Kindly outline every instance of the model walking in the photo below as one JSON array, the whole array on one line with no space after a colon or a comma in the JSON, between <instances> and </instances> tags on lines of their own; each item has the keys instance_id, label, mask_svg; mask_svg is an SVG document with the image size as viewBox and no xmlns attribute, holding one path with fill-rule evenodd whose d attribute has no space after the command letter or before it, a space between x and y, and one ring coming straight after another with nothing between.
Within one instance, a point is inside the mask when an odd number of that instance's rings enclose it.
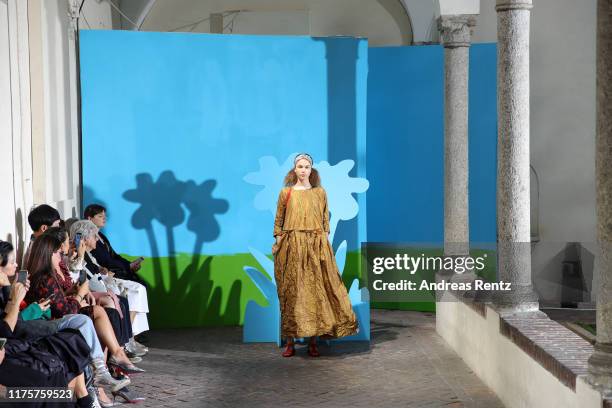
<instances>
[{"instance_id":1,"label":"model walking","mask_svg":"<svg viewBox=\"0 0 612 408\"><path fill-rule=\"evenodd\" d=\"M320 185L320 180L317 170L312 168L313 160L309 154L299 154L294 161L294 167L287 175L284 182L285 186L279 194L274 229L275 244L273 248L275 275L281 311L281 335L287 339L287 346L282 356L289 357L295 354L294 338L310 337L308 352L313 357L319 356L317 345L317 337L336 338L355 334L359 328L345 287L339 274L331 244L328 239L329 229L329 215L326 192Z\"/></svg>"}]
</instances>

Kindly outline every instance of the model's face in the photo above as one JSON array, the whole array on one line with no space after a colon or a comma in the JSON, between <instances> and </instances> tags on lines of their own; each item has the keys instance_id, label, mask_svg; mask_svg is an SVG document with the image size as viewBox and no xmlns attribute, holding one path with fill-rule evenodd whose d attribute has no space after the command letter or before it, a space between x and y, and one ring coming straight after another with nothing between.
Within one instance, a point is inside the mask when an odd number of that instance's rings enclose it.
<instances>
[{"instance_id":1,"label":"model's face","mask_svg":"<svg viewBox=\"0 0 612 408\"><path fill-rule=\"evenodd\" d=\"M15 275L17 267L16 256L14 251L13 251L9 253L8 258L7 265L3 267L0 267L0 271L4 272L8 277L12 277Z\"/></svg>"},{"instance_id":2,"label":"model's face","mask_svg":"<svg viewBox=\"0 0 612 408\"><path fill-rule=\"evenodd\" d=\"M296 164L295 168L294 170L297 176L299 181L303 182L308 180L312 169L309 161L305 159L300 159Z\"/></svg>"},{"instance_id":3,"label":"model's face","mask_svg":"<svg viewBox=\"0 0 612 408\"><path fill-rule=\"evenodd\" d=\"M98 228L102 228L105 226L107 217L106 216L105 211L99 213L94 216L89 218Z\"/></svg>"}]
</instances>

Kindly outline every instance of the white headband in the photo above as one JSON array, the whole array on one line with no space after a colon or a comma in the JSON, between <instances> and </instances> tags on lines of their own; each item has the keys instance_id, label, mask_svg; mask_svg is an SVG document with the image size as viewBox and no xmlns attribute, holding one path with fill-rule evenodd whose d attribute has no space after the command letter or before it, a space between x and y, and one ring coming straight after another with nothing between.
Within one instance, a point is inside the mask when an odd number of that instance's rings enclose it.
<instances>
[{"instance_id":1,"label":"white headband","mask_svg":"<svg viewBox=\"0 0 612 408\"><path fill-rule=\"evenodd\" d=\"M302 154L298 154L294 160L294 165L297 164L298 161L302 159L305 159L310 162L310 163L312 167L313 162L312 158L309 154L303 153Z\"/></svg>"}]
</instances>

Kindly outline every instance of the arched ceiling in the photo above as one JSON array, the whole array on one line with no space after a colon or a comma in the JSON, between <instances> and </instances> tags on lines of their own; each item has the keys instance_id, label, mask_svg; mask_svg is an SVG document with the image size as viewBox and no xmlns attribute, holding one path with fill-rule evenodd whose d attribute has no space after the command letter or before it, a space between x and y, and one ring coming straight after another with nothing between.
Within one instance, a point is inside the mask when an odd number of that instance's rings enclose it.
<instances>
[{"instance_id":1,"label":"arched ceiling","mask_svg":"<svg viewBox=\"0 0 612 408\"><path fill-rule=\"evenodd\" d=\"M279 34L294 35L367 37L371 46L396 45L407 45L413 43L413 32L411 19L405 7L405 2L416 1L425 2L433 9L432 0L132 0L128 1L122 0L120 4L121 11L145 31L164 31L211 32L210 16L214 13L223 13L223 33L258 34ZM124 29L131 29L134 25L123 18L122 25Z\"/></svg>"}]
</instances>

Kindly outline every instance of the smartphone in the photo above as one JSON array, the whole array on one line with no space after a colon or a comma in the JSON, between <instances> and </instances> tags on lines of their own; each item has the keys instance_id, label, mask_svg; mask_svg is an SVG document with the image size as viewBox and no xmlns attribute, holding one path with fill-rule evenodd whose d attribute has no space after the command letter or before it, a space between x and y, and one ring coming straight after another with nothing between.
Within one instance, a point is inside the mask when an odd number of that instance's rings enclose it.
<instances>
[{"instance_id":1,"label":"smartphone","mask_svg":"<svg viewBox=\"0 0 612 408\"><path fill-rule=\"evenodd\" d=\"M0 338L0 350L2 350L3 349L5 344L6 344L7 340L6 338Z\"/></svg>"},{"instance_id":2,"label":"smartphone","mask_svg":"<svg viewBox=\"0 0 612 408\"><path fill-rule=\"evenodd\" d=\"M26 283L28 276L28 271L26 270L20 270L18 273L17 278L17 282L24 284Z\"/></svg>"},{"instance_id":3,"label":"smartphone","mask_svg":"<svg viewBox=\"0 0 612 408\"><path fill-rule=\"evenodd\" d=\"M78 284L81 285L87 280L87 275L85 270L83 268L80 272L78 280Z\"/></svg>"},{"instance_id":4,"label":"smartphone","mask_svg":"<svg viewBox=\"0 0 612 408\"><path fill-rule=\"evenodd\" d=\"M74 243L75 241L75 247L78 251L79 246L81 241L82 235L81 233L76 233Z\"/></svg>"},{"instance_id":5,"label":"smartphone","mask_svg":"<svg viewBox=\"0 0 612 408\"><path fill-rule=\"evenodd\" d=\"M137 262L143 262L145 258L141 256L139 257L134 261Z\"/></svg>"}]
</instances>

